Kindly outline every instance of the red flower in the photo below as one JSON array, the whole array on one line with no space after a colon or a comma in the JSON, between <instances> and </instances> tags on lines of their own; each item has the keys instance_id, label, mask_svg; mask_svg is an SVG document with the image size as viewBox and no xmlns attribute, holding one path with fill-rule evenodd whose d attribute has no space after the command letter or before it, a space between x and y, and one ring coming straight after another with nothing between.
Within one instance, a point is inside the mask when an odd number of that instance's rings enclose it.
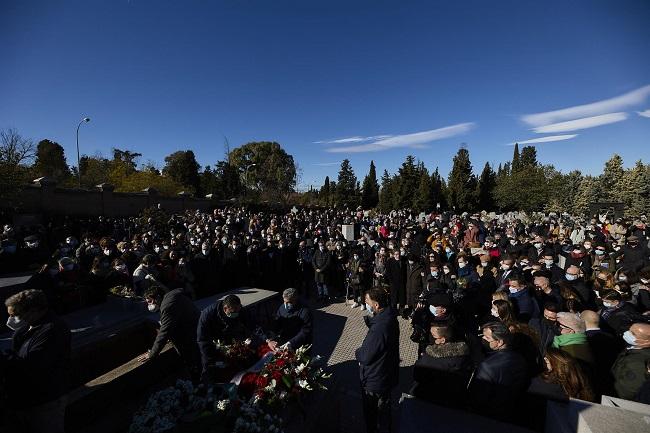
<instances>
[{"instance_id":1,"label":"red flower","mask_svg":"<svg viewBox=\"0 0 650 433\"><path fill-rule=\"evenodd\" d=\"M282 373L276 370L277 371L273 371L272 374L273 379L275 379L277 383L278 382L282 379Z\"/></svg>"},{"instance_id":2,"label":"red flower","mask_svg":"<svg viewBox=\"0 0 650 433\"><path fill-rule=\"evenodd\" d=\"M239 385L238 390L241 396L249 397L252 396L255 391L257 387L257 380L261 377L255 373L246 373L242 378Z\"/></svg>"},{"instance_id":3,"label":"red flower","mask_svg":"<svg viewBox=\"0 0 650 433\"><path fill-rule=\"evenodd\" d=\"M263 388L267 386L268 384L268 380L267 378L263 376L259 376L256 381L256 386L259 388Z\"/></svg>"},{"instance_id":4,"label":"red flower","mask_svg":"<svg viewBox=\"0 0 650 433\"><path fill-rule=\"evenodd\" d=\"M279 359L276 364L277 368L281 369L286 365L286 361L282 359Z\"/></svg>"}]
</instances>

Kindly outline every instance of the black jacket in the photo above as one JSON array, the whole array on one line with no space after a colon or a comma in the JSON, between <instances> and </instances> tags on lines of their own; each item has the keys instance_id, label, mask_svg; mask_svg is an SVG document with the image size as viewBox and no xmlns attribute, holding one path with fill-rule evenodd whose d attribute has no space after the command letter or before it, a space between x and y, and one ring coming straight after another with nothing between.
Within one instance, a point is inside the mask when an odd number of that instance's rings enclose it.
<instances>
[{"instance_id":1,"label":"black jacket","mask_svg":"<svg viewBox=\"0 0 650 433\"><path fill-rule=\"evenodd\" d=\"M355 356L360 366L360 377L362 387L369 392L382 393L388 392L397 385L399 373L399 327L395 313L391 308L387 307L368 321L369 330L360 348L356 349Z\"/></svg>"},{"instance_id":2,"label":"black jacket","mask_svg":"<svg viewBox=\"0 0 650 433\"><path fill-rule=\"evenodd\" d=\"M483 361L479 364L468 389L472 406L479 413L499 419L508 419L512 417L517 401L529 386L530 379L528 375L526 362L520 354L510 349L504 349L492 353Z\"/></svg>"},{"instance_id":3,"label":"black jacket","mask_svg":"<svg viewBox=\"0 0 650 433\"><path fill-rule=\"evenodd\" d=\"M292 349L296 349L304 345L312 344L312 329L313 325L312 314L308 307L296 305L290 310L286 310L284 303L278 309L275 316L273 326L276 333L279 344L289 343Z\"/></svg>"},{"instance_id":4,"label":"black jacket","mask_svg":"<svg viewBox=\"0 0 650 433\"><path fill-rule=\"evenodd\" d=\"M158 355L168 341L172 342L179 353L182 357L189 356L193 357L198 350L197 345L197 327L199 319L201 313L196 307L190 298L180 288L172 290L164 295L160 307L160 328L156 339L150 352L151 357Z\"/></svg>"},{"instance_id":5,"label":"black jacket","mask_svg":"<svg viewBox=\"0 0 650 433\"><path fill-rule=\"evenodd\" d=\"M49 312L31 328L25 327L15 332L12 339L12 349L6 361L5 369L6 391L12 397L8 404L15 409L25 409L52 401L68 392L70 368L71 344L71 333L67 324L53 313Z\"/></svg>"},{"instance_id":6,"label":"black jacket","mask_svg":"<svg viewBox=\"0 0 650 433\"><path fill-rule=\"evenodd\" d=\"M223 310L223 301L219 301L203 310L201 313L197 329L197 338L198 344L201 354L202 363L204 372L208 371L213 366L217 359L217 350L215 344L218 339L225 344L230 344L235 340L242 341L248 338L253 338L252 330L252 325L245 310L241 309L237 318L231 318L227 317Z\"/></svg>"}]
</instances>

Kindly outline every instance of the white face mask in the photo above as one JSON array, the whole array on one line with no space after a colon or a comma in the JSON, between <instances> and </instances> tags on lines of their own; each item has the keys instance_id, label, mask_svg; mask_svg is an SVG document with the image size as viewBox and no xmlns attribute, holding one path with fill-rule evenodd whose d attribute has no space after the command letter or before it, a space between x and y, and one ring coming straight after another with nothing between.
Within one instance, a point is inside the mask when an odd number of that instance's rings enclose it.
<instances>
[{"instance_id":1,"label":"white face mask","mask_svg":"<svg viewBox=\"0 0 650 433\"><path fill-rule=\"evenodd\" d=\"M6 324L8 328L9 328L14 331L16 331L28 325L25 321L20 319L16 316L12 316L10 317L9 317Z\"/></svg>"},{"instance_id":2,"label":"white face mask","mask_svg":"<svg viewBox=\"0 0 650 433\"><path fill-rule=\"evenodd\" d=\"M544 261L545 265L549 267L553 264L553 260L552 259L548 260L550 259L545 259Z\"/></svg>"},{"instance_id":3,"label":"white face mask","mask_svg":"<svg viewBox=\"0 0 650 433\"><path fill-rule=\"evenodd\" d=\"M510 286L509 288L509 292L512 294L518 293L517 292L521 289L517 288Z\"/></svg>"},{"instance_id":4,"label":"white face mask","mask_svg":"<svg viewBox=\"0 0 650 433\"><path fill-rule=\"evenodd\" d=\"M434 317L438 317L442 315L441 311L440 313L438 307L433 306L429 306L429 310Z\"/></svg>"},{"instance_id":5,"label":"white face mask","mask_svg":"<svg viewBox=\"0 0 650 433\"><path fill-rule=\"evenodd\" d=\"M619 275L618 277L618 281L627 281L627 276L623 275Z\"/></svg>"},{"instance_id":6,"label":"white face mask","mask_svg":"<svg viewBox=\"0 0 650 433\"><path fill-rule=\"evenodd\" d=\"M496 318L499 318L498 311L496 309L492 309L491 311L491 315Z\"/></svg>"},{"instance_id":7,"label":"white face mask","mask_svg":"<svg viewBox=\"0 0 650 433\"><path fill-rule=\"evenodd\" d=\"M572 281L577 280L578 276L579 275L575 275L566 273L565 276L566 280L568 281Z\"/></svg>"},{"instance_id":8,"label":"white face mask","mask_svg":"<svg viewBox=\"0 0 650 433\"><path fill-rule=\"evenodd\" d=\"M623 335L623 340L624 338L625 342L631 346L636 346L637 342L636 337L628 330L626 331L625 331Z\"/></svg>"},{"instance_id":9,"label":"white face mask","mask_svg":"<svg viewBox=\"0 0 650 433\"><path fill-rule=\"evenodd\" d=\"M411 260L408 260L408 263L411 265L413 265L415 262Z\"/></svg>"},{"instance_id":10,"label":"white face mask","mask_svg":"<svg viewBox=\"0 0 650 433\"><path fill-rule=\"evenodd\" d=\"M147 307L149 312L154 312L158 311L158 305L156 304L148 304Z\"/></svg>"},{"instance_id":11,"label":"white face mask","mask_svg":"<svg viewBox=\"0 0 650 433\"><path fill-rule=\"evenodd\" d=\"M115 265L115 270L123 273L127 271L127 269L126 265L117 265L116 267Z\"/></svg>"},{"instance_id":12,"label":"white face mask","mask_svg":"<svg viewBox=\"0 0 650 433\"><path fill-rule=\"evenodd\" d=\"M458 267L462 269L463 268L467 265L466 264L465 262L459 262L458 265Z\"/></svg>"},{"instance_id":13,"label":"white face mask","mask_svg":"<svg viewBox=\"0 0 650 433\"><path fill-rule=\"evenodd\" d=\"M541 242L537 242L535 243L534 244L535 248L539 249L541 248L543 244Z\"/></svg>"},{"instance_id":14,"label":"white face mask","mask_svg":"<svg viewBox=\"0 0 650 433\"><path fill-rule=\"evenodd\" d=\"M604 307L607 308L611 308L615 306L616 305L610 302L604 301L603 304Z\"/></svg>"},{"instance_id":15,"label":"white face mask","mask_svg":"<svg viewBox=\"0 0 650 433\"><path fill-rule=\"evenodd\" d=\"M450 270L448 269L443 269L444 274L449 274Z\"/></svg>"},{"instance_id":16,"label":"white face mask","mask_svg":"<svg viewBox=\"0 0 650 433\"><path fill-rule=\"evenodd\" d=\"M504 271L506 271L510 269L510 265L504 264L502 264L501 267Z\"/></svg>"},{"instance_id":17,"label":"white face mask","mask_svg":"<svg viewBox=\"0 0 650 433\"><path fill-rule=\"evenodd\" d=\"M374 312L371 306L366 302L365 305L367 310L372 314L374 314Z\"/></svg>"},{"instance_id":18,"label":"white face mask","mask_svg":"<svg viewBox=\"0 0 650 433\"><path fill-rule=\"evenodd\" d=\"M481 266L483 267L487 267L488 266L488 262L481 262Z\"/></svg>"}]
</instances>

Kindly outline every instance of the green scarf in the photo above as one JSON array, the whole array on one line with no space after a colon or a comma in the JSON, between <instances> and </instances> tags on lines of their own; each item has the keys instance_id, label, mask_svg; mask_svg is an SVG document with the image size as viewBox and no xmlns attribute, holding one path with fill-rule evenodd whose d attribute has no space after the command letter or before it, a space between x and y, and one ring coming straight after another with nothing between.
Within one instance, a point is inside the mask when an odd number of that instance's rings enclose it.
<instances>
[{"instance_id":1,"label":"green scarf","mask_svg":"<svg viewBox=\"0 0 650 433\"><path fill-rule=\"evenodd\" d=\"M587 344L587 338L585 333L571 333L569 334L562 334L558 336L554 337L552 346L555 348L559 348L563 346L567 346L581 344Z\"/></svg>"}]
</instances>

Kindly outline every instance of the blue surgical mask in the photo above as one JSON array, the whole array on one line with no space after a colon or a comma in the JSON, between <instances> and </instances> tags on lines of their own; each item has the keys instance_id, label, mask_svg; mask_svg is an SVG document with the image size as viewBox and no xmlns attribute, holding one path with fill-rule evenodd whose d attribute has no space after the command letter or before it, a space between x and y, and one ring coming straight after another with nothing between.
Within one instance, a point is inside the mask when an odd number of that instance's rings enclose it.
<instances>
[{"instance_id":1,"label":"blue surgical mask","mask_svg":"<svg viewBox=\"0 0 650 433\"><path fill-rule=\"evenodd\" d=\"M369 312L374 314L372 307L366 302L365 304L366 308Z\"/></svg>"},{"instance_id":2,"label":"blue surgical mask","mask_svg":"<svg viewBox=\"0 0 650 433\"><path fill-rule=\"evenodd\" d=\"M576 275L567 273L566 272L565 277L567 281L572 281L577 280L578 276L579 275Z\"/></svg>"},{"instance_id":3,"label":"blue surgical mask","mask_svg":"<svg viewBox=\"0 0 650 433\"><path fill-rule=\"evenodd\" d=\"M429 308L430 313L436 317L440 316L442 314L438 313L438 312L436 307L430 305Z\"/></svg>"},{"instance_id":4,"label":"blue surgical mask","mask_svg":"<svg viewBox=\"0 0 650 433\"><path fill-rule=\"evenodd\" d=\"M636 337L628 330L626 331L625 331L623 335L623 340L624 338L625 342L631 346L636 346L637 342Z\"/></svg>"},{"instance_id":5,"label":"blue surgical mask","mask_svg":"<svg viewBox=\"0 0 650 433\"><path fill-rule=\"evenodd\" d=\"M293 309L294 305L291 303L285 303L284 306L287 311L289 311Z\"/></svg>"}]
</instances>

